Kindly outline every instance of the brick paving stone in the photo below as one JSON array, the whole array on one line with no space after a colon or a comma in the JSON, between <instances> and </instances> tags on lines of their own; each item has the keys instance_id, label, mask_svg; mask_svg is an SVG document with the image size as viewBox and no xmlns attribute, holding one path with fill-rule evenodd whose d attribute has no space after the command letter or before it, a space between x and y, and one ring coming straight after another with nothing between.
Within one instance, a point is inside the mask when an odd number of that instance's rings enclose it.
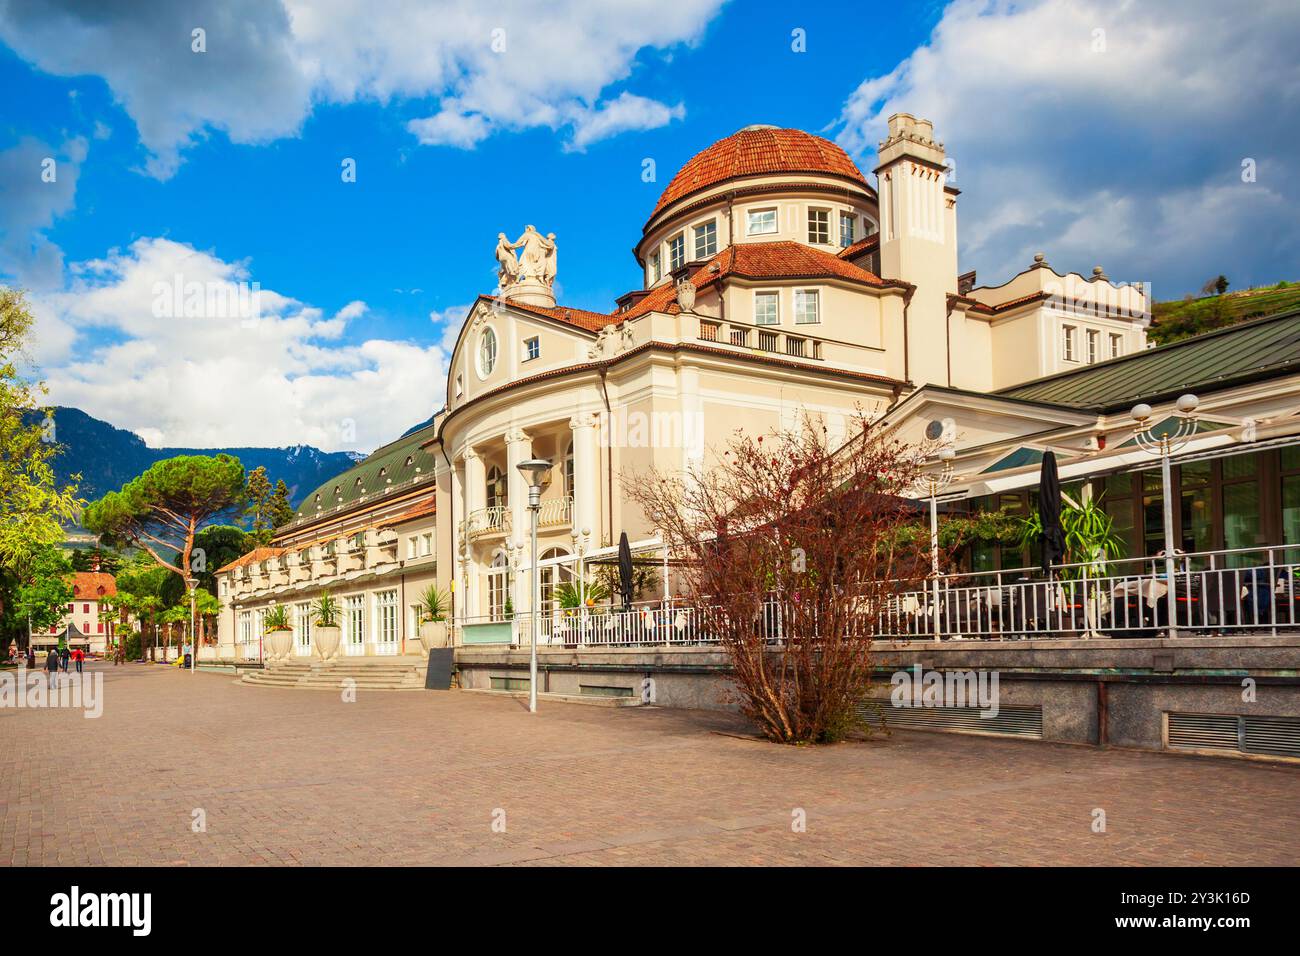
<instances>
[{"instance_id":1,"label":"brick paving stone","mask_svg":"<svg viewBox=\"0 0 1300 956\"><path fill-rule=\"evenodd\" d=\"M731 715L641 708L613 709L546 702L531 716L517 699L476 694L364 692L348 704L336 693L251 687L222 674L137 665L95 666L105 676L103 717L89 721L76 711L0 709L0 865L710 865L996 865L1295 864L1300 861L1300 768L1291 765L1083 748L985 737L899 732L888 738L823 747L784 748L744 737L746 727ZM1092 832L1093 809L1105 810L1106 832ZM191 825L198 808L206 813L206 830L195 833ZM797 810L807 819L804 833L791 828Z\"/></svg>"}]
</instances>

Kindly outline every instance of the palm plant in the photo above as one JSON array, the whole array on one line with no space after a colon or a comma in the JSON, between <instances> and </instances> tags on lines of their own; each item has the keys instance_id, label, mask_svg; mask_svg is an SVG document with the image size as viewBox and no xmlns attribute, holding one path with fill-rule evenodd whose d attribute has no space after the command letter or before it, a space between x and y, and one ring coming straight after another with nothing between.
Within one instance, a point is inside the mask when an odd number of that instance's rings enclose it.
<instances>
[{"instance_id":1,"label":"palm plant","mask_svg":"<svg viewBox=\"0 0 1300 956\"><path fill-rule=\"evenodd\" d=\"M600 580L587 580L583 586L574 581L566 581L557 585L554 590L554 599L560 608L566 610L575 610L581 607L592 607L598 602L606 600L611 596L608 586Z\"/></svg>"},{"instance_id":2,"label":"palm plant","mask_svg":"<svg viewBox=\"0 0 1300 956\"><path fill-rule=\"evenodd\" d=\"M419 603L421 618L423 622L441 622L446 619L449 601L446 594L436 583L430 585L421 593Z\"/></svg>"},{"instance_id":3,"label":"palm plant","mask_svg":"<svg viewBox=\"0 0 1300 956\"><path fill-rule=\"evenodd\" d=\"M1063 568L1059 576L1064 579L1082 577L1084 570L1093 576L1104 576L1110 573L1110 562L1124 558L1124 540L1114 531L1113 518L1100 507L1100 499L1086 499L1080 504L1066 503L1061 512L1061 521L1065 542L1064 564L1076 566ZM1025 545L1036 543L1041 538L1042 526L1040 516L1035 511L1022 521L1020 544Z\"/></svg>"},{"instance_id":4,"label":"palm plant","mask_svg":"<svg viewBox=\"0 0 1300 956\"><path fill-rule=\"evenodd\" d=\"M312 605L312 613L317 627L336 627L340 614L340 608L337 600L328 593L323 593Z\"/></svg>"},{"instance_id":5,"label":"palm plant","mask_svg":"<svg viewBox=\"0 0 1300 956\"><path fill-rule=\"evenodd\" d=\"M290 621L288 607L284 605L275 605L267 610L263 618L263 626L266 631L279 631L290 630L292 626Z\"/></svg>"}]
</instances>

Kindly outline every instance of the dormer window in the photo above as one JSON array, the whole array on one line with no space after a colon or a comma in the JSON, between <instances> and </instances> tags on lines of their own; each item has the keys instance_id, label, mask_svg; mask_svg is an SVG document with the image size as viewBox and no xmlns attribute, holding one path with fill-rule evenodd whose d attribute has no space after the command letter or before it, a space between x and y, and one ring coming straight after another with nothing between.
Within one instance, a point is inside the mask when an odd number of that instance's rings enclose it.
<instances>
[{"instance_id":1,"label":"dormer window","mask_svg":"<svg viewBox=\"0 0 1300 956\"><path fill-rule=\"evenodd\" d=\"M808 242L813 245L830 243L830 211L825 209L808 209Z\"/></svg>"},{"instance_id":2,"label":"dormer window","mask_svg":"<svg viewBox=\"0 0 1300 956\"><path fill-rule=\"evenodd\" d=\"M683 234L679 234L668 241L669 256L669 265L670 271L675 271L683 266L685 261L685 239Z\"/></svg>"},{"instance_id":3,"label":"dormer window","mask_svg":"<svg viewBox=\"0 0 1300 956\"><path fill-rule=\"evenodd\" d=\"M751 210L747 212L747 236L777 234L777 211L774 207L769 209Z\"/></svg>"},{"instance_id":4,"label":"dormer window","mask_svg":"<svg viewBox=\"0 0 1300 956\"><path fill-rule=\"evenodd\" d=\"M712 220L701 225L694 227L694 259L701 260L709 258L717 253L717 231L716 220Z\"/></svg>"},{"instance_id":5,"label":"dormer window","mask_svg":"<svg viewBox=\"0 0 1300 956\"><path fill-rule=\"evenodd\" d=\"M840 233L840 247L845 248L852 245L855 240L857 217L853 213L841 212L839 217Z\"/></svg>"}]
</instances>

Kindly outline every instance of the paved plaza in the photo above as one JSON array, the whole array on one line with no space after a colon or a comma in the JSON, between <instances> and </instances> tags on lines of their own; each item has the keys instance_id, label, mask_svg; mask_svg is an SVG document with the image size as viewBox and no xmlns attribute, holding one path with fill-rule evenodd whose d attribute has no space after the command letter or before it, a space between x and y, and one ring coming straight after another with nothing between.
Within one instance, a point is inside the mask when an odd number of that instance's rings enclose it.
<instances>
[{"instance_id":1,"label":"paved plaza","mask_svg":"<svg viewBox=\"0 0 1300 956\"><path fill-rule=\"evenodd\" d=\"M481 864L722 864L1015 865L1038 864L1295 864L1300 856L1300 768L1242 761L1114 751L991 738L912 732L830 747L784 748L744 737L746 727L727 715L646 708L615 709L545 702L534 717L516 699L458 692L362 692L351 704L336 693L241 686L229 675L144 665L92 666L105 674L103 716L85 720L79 711L0 709L0 865ZM1095 809L1105 813L1105 833L1093 832Z\"/></svg>"}]
</instances>

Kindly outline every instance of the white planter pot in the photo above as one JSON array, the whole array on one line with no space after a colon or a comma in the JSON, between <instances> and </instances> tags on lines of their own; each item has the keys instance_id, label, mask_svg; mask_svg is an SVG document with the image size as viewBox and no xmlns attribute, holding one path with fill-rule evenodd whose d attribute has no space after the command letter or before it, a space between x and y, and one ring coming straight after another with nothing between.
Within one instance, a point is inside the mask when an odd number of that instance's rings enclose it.
<instances>
[{"instance_id":1,"label":"white planter pot","mask_svg":"<svg viewBox=\"0 0 1300 956\"><path fill-rule=\"evenodd\" d=\"M268 657L274 660L284 659L291 652L293 643L293 633L289 630L273 630L266 633L265 638L265 646L269 652Z\"/></svg>"},{"instance_id":2,"label":"white planter pot","mask_svg":"<svg viewBox=\"0 0 1300 956\"><path fill-rule=\"evenodd\" d=\"M316 652L324 662L333 659L337 654L341 640L341 629L336 626L324 626L316 625L312 631L312 643Z\"/></svg>"},{"instance_id":3,"label":"white planter pot","mask_svg":"<svg viewBox=\"0 0 1300 956\"><path fill-rule=\"evenodd\" d=\"M440 648L448 646L448 629L446 621L422 622L419 628L419 639L426 653L433 648Z\"/></svg>"}]
</instances>

